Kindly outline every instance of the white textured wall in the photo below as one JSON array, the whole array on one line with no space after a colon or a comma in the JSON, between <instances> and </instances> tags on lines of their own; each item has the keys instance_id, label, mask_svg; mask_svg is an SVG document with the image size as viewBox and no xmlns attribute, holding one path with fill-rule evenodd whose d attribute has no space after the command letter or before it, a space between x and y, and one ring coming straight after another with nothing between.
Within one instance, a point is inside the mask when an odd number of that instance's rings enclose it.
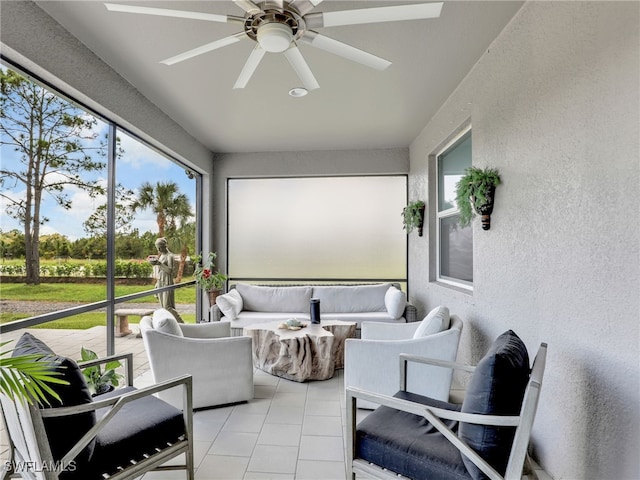
<instances>
[{"instance_id":1,"label":"white textured wall","mask_svg":"<svg viewBox=\"0 0 640 480\"><path fill-rule=\"evenodd\" d=\"M424 311L442 302L466 319L462 350L463 361L476 361L492 339L510 327L522 337L532 353L542 341L549 343L547 370L533 436L534 455L555 479L640 479L639 249L640 115L640 2L529 2L519 12L411 146L410 197L427 199L428 157L457 128L470 118L473 128L473 164L498 167L504 184L498 187L491 231L482 231L478 221L474 227L474 291L471 296L430 282L429 237L411 236L409 281L412 299Z\"/></svg>"}]
</instances>

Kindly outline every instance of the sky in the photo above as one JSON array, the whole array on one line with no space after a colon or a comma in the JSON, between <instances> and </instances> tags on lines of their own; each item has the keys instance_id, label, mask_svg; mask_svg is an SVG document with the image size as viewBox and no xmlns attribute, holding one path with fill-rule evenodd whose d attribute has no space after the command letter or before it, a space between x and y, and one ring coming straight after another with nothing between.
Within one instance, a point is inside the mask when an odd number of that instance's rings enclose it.
<instances>
[{"instance_id":1,"label":"sky","mask_svg":"<svg viewBox=\"0 0 640 480\"><path fill-rule=\"evenodd\" d=\"M178 184L180 191L188 197L195 213L195 180L188 178L183 167L174 163L164 156L124 132L118 131L124 155L116 161L116 181L137 194L142 183L147 182L151 183L172 181ZM99 205L106 203L106 197L91 198L88 193L77 187L67 187L65 191L71 200L72 206L68 211L57 205L50 195L43 195L42 216L51 219L41 227L41 235L60 233L72 240L88 236L82 225ZM146 210L136 214L132 226L142 233L146 231L157 232L156 216L151 212ZM0 149L0 163L3 169L24 168L10 146L2 145ZM22 231L23 227L19 222L6 214L7 200L0 196L0 206L1 210L0 229L5 232L16 228ZM24 184L4 185L2 193L14 197L25 197ZM106 186L107 182L106 168L102 171L87 175L91 180ZM102 139L108 130L106 124L99 121L95 130Z\"/></svg>"}]
</instances>

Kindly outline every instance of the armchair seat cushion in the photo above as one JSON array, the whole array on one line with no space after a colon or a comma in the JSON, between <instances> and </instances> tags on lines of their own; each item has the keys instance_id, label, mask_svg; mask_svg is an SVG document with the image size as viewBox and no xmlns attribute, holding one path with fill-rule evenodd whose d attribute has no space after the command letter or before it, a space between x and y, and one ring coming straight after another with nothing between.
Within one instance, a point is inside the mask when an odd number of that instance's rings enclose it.
<instances>
[{"instance_id":1,"label":"armchair seat cushion","mask_svg":"<svg viewBox=\"0 0 640 480\"><path fill-rule=\"evenodd\" d=\"M94 451L90 461L91 474L98 478L102 478L101 474L105 472L111 474L117 471L122 459L131 459L140 460L147 454L153 454L155 448L165 448L168 443L172 444L179 440L184 434L184 421L182 411L153 396L147 396L126 404L105 426L97 435ZM134 387L126 387L100 397L100 399L135 391ZM96 412L99 419L107 413L108 409L101 409ZM92 478L83 471L83 478Z\"/></svg>"},{"instance_id":2,"label":"armchair seat cushion","mask_svg":"<svg viewBox=\"0 0 640 480\"><path fill-rule=\"evenodd\" d=\"M409 478L416 480L436 479L441 480L467 480L471 478L462 459L460 452L423 417L382 406L367 416L357 427L357 449L355 456ZM400 391L394 395L395 397L435 407L459 411L461 406L436 400L416 394ZM456 422L449 422L448 427L456 429Z\"/></svg>"}]
</instances>

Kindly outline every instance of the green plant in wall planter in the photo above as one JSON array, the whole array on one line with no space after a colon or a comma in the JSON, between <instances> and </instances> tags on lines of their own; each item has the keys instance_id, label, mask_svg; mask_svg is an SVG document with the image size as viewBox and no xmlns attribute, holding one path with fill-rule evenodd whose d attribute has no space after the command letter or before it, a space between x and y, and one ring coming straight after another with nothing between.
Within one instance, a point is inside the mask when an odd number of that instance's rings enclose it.
<instances>
[{"instance_id":1,"label":"green plant in wall planter","mask_svg":"<svg viewBox=\"0 0 640 480\"><path fill-rule=\"evenodd\" d=\"M403 219L403 227L409 235L416 227L418 230L418 235L422 237L423 231L425 205L425 201L418 200L409 204L404 208L402 213Z\"/></svg>"},{"instance_id":2,"label":"green plant in wall planter","mask_svg":"<svg viewBox=\"0 0 640 480\"><path fill-rule=\"evenodd\" d=\"M456 185L456 201L460 212L459 221L460 226L464 227L469 225L476 213L481 215L482 223L482 227L485 231L490 229L490 216L493 210L496 186L500 184L501 180L498 171L492 168L481 169L476 167L470 167L465 170L465 174Z\"/></svg>"}]
</instances>

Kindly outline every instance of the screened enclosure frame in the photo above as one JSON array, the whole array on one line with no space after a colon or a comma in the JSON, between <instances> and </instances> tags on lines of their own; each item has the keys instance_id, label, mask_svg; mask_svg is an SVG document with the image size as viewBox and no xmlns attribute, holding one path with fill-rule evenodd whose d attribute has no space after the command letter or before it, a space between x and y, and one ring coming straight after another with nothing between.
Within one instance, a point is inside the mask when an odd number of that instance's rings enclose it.
<instances>
[{"instance_id":1,"label":"screened enclosure frame","mask_svg":"<svg viewBox=\"0 0 640 480\"><path fill-rule=\"evenodd\" d=\"M107 245L106 264L106 298L102 301L84 304L74 307L33 316L28 318L0 324L0 334L27 328L99 309L106 309L107 343L107 355L115 354L115 315L116 305L166 291L173 290L195 284L194 280L165 287L151 289L128 295L116 296L115 289L116 234L115 217L115 202L117 154L117 133L122 132L179 167L195 179L195 248L197 253L202 250L202 217L203 209L202 186L202 175L194 169L161 148L146 141L138 135L109 118L109 114L100 114L56 85L63 83L51 75L52 80L47 80L23 67L17 62L0 53L0 61L5 67L14 71L95 118L108 126L107 163L107 204L106 241ZM196 318L202 318L203 310L203 295L201 289L196 289Z\"/></svg>"}]
</instances>

